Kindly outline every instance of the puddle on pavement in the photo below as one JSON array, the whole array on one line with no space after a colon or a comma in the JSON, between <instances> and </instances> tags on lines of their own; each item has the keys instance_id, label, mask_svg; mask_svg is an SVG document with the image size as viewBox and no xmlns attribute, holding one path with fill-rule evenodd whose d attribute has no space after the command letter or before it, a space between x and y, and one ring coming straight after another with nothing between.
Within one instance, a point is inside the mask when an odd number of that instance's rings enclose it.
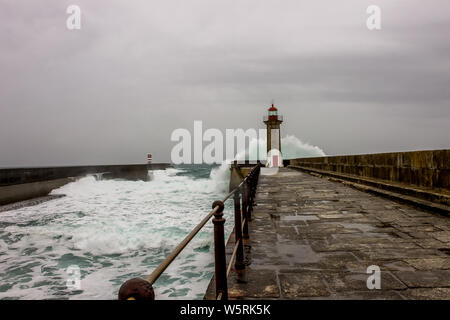
<instances>
[{"instance_id":1,"label":"puddle on pavement","mask_svg":"<svg viewBox=\"0 0 450 320\"><path fill-rule=\"evenodd\" d=\"M375 229L375 227L371 225L367 224L349 223L338 223L341 225L345 228L353 229L357 229L363 232L364 233L369 232Z\"/></svg>"},{"instance_id":2,"label":"puddle on pavement","mask_svg":"<svg viewBox=\"0 0 450 320\"><path fill-rule=\"evenodd\" d=\"M366 236L369 237L376 237L381 238L392 239L392 236L387 233L377 232L370 232L366 233Z\"/></svg>"},{"instance_id":3,"label":"puddle on pavement","mask_svg":"<svg viewBox=\"0 0 450 320\"><path fill-rule=\"evenodd\" d=\"M280 255L286 257L293 262L298 263L311 263L318 262L320 259L319 255L313 251L310 245L286 244L277 243L277 248Z\"/></svg>"},{"instance_id":4,"label":"puddle on pavement","mask_svg":"<svg viewBox=\"0 0 450 320\"><path fill-rule=\"evenodd\" d=\"M322 204L334 202L337 202L337 200L309 200L308 202L312 204Z\"/></svg>"},{"instance_id":5,"label":"puddle on pavement","mask_svg":"<svg viewBox=\"0 0 450 320\"><path fill-rule=\"evenodd\" d=\"M300 206L307 206L321 204L326 204L336 202L340 201L338 200L340 199L335 199L331 198L333 199L299 199L297 200L297 204Z\"/></svg>"},{"instance_id":6,"label":"puddle on pavement","mask_svg":"<svg viewBox=\"0 0 450 320\"><path fill-rule=\"evenodd\" d=\"M280 219L286 221L303 221L314 220L318 220L320 219L316 216L312 215L304 215L300 216L281 216Z\"/></svg>"},{"instance_id":7,"label":"puddle on pavement","mask_svg":"<svg viewBox=\"0 0 450 320\"><path fill-rule=\"evenodd\" d=\"M279 172L279 175L282 176L297 176L301 175L297 172L293 171L289 171L285 172Z\"/></svg>"}]
</instances>

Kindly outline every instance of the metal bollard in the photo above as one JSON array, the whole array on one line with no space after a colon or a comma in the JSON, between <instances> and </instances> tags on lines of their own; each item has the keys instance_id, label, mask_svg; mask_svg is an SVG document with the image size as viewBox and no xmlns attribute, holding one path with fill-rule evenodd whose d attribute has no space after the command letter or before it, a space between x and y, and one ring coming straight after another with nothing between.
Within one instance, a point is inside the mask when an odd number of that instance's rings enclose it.
<instances>
[{"instance_id":1,"label":"metal bollard","mask_svg":"<svg viewBox=\"0 0 450 320\"><path fill-rule=\"evenodd\" d=\"M224 230L224 226L225 220L223 217L224 203L221 201L215 201L212 206L213 210L217 205L219 208L215 214L212 221L214 225L214 234L215 270L216 298L221 294L222 300L228 300L227 280L226 273L227 268L226 263L225 245Z\"/></svg>"}]
</instances>

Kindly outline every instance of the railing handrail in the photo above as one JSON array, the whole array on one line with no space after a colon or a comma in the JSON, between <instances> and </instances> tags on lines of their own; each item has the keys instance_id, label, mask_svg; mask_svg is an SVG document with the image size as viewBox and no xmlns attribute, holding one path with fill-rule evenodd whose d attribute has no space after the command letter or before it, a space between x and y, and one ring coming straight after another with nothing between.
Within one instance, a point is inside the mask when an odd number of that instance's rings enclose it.
<instances>
[{"instance_id":1,"label":"railing handrail","mask_svg":"<svg viewBox=\"0 0 450 320\"><path fill-rule=\"evenodd\" d=\"M153 284L170 264L181 252L184 248L195 236L219 209L219 205L216 205L206 217L183 239L164 260L160 264L146 279L150 284ZM225 203L234 193L238 191L247 180L250 174L245 177L245 178L239 185L226 195L222 202ZM252 171L255 169L253 167Z\"/></svg>"},{"instance_id":2,"label":"railing handrail","mask_svg":"<svg viewBox=\"0 0 450 320\"><path fill-rule=\"evenodd\" d=\"M119 299L134 297L129 291L136 293L141 289L139 294L142 298L142 293L144 290L152 301L154 298L154 294L152 286L169 265L173 262L182 251L211 218L213 216L221 209L219 204L215 205L218 201L215 201L212 209L203 219L170 253L146 279L136 278L130 280L124 283L120 289L119 294ZM223 200L218 202L222 204L226 202L229 198L241 189L255 170L260 166L257 163L239 185L227 194ZM122 292L127 291L129 292Z\"/></svg>"},{"instance_id":3,"label":"railing handrail","mask_svg":"<svg viewBox=\"0 0 450 320\"><path fill-rule=\"evenodd\" d=\"M166 258L161 263L146 279L150 284L153 284L170 264L181 252L184 248L195 236L203 227L216 212L220 208L217 206L188 234L184 239L180 242Z\"/></svg>"}]
</instances>

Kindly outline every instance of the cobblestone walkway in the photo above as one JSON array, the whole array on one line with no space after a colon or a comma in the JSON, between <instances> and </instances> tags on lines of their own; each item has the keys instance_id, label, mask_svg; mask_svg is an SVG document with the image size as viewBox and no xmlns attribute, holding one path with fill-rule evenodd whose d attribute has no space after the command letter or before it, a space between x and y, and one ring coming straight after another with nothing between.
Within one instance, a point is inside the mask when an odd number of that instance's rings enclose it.
<instances>
[{"instance_id":1,"label":"cobblestone walkway","mask_svg":"<svg viewBox=\"0 0 450 320\"><path fill-rule=\"evenodd\" d=\"M268 299L450 299L450 218L423 211L353 189L342 184L283 167L277 175L265 175L261 172L250 230L250 239L246 245L248 264L245 283L238 282L235 273L229 274L229 298L246 299L257 298ZM367 268L372 265L380 266L381 274L381 289L368 290L367 285ZM227 252L234 243L230 241Z\"/></svg>"}]
</instances>

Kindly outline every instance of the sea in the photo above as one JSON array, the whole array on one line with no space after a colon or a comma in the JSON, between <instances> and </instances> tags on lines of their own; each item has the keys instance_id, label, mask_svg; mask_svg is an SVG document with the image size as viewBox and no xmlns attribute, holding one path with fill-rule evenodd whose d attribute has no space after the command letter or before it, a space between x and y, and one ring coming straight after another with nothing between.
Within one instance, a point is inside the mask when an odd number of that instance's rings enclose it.
<instances>
[{"instance_id":1,"label":"sea","mask_svg":"<svg viewBox=\"0 0 450 320\"><path fill-rule=\"evenodd\" d=\"M223 199L228 192L230 170L227 163L220 165L180 165L164 170L149 171L149 181L103 180L99 175L88 175L52 191L51 194L65 196L31 206L0 212L0 299L117 299L119 288L126 280L136 277L145 277L151 273L189 232L210 212L213 201ZM153 285L156 299L202 299L214 272L213 226L210 220ZM291 156L315 156L324 154L321 149L301 142L292 135L282 139L282 145L286 146L286 155L291 151ZM225 236L227 240L233 228L233 201L227 201L224 213L225 222ZM261 144L261 149L265 151L265 146Z\"/></svg>"},{"instance_id":2,"label":"sea","mask_svg":"<svg viewBox=\"0 0 450 320\"><path fill-rule=\"evenodd\" d=\"M116 299L121 284L130 278L148 276L172 250L211 210L212 201L224 198L227 192L229 180L229 170L227 166L195 165L185 165L161 170L149 171L151 181L102 180L97 176L87 176L52 191L52 194L62 194L66 196L36 205L0 213L0 299ZM212 223L208 222L204 227L154 284L156 299L202 299L214 272L213 253L213 234ZM226 225L226 237L228 237L233 224L231 219ZM231 204L227 204L226 219L232 216Z\"/></svg>"}]
</instances>

